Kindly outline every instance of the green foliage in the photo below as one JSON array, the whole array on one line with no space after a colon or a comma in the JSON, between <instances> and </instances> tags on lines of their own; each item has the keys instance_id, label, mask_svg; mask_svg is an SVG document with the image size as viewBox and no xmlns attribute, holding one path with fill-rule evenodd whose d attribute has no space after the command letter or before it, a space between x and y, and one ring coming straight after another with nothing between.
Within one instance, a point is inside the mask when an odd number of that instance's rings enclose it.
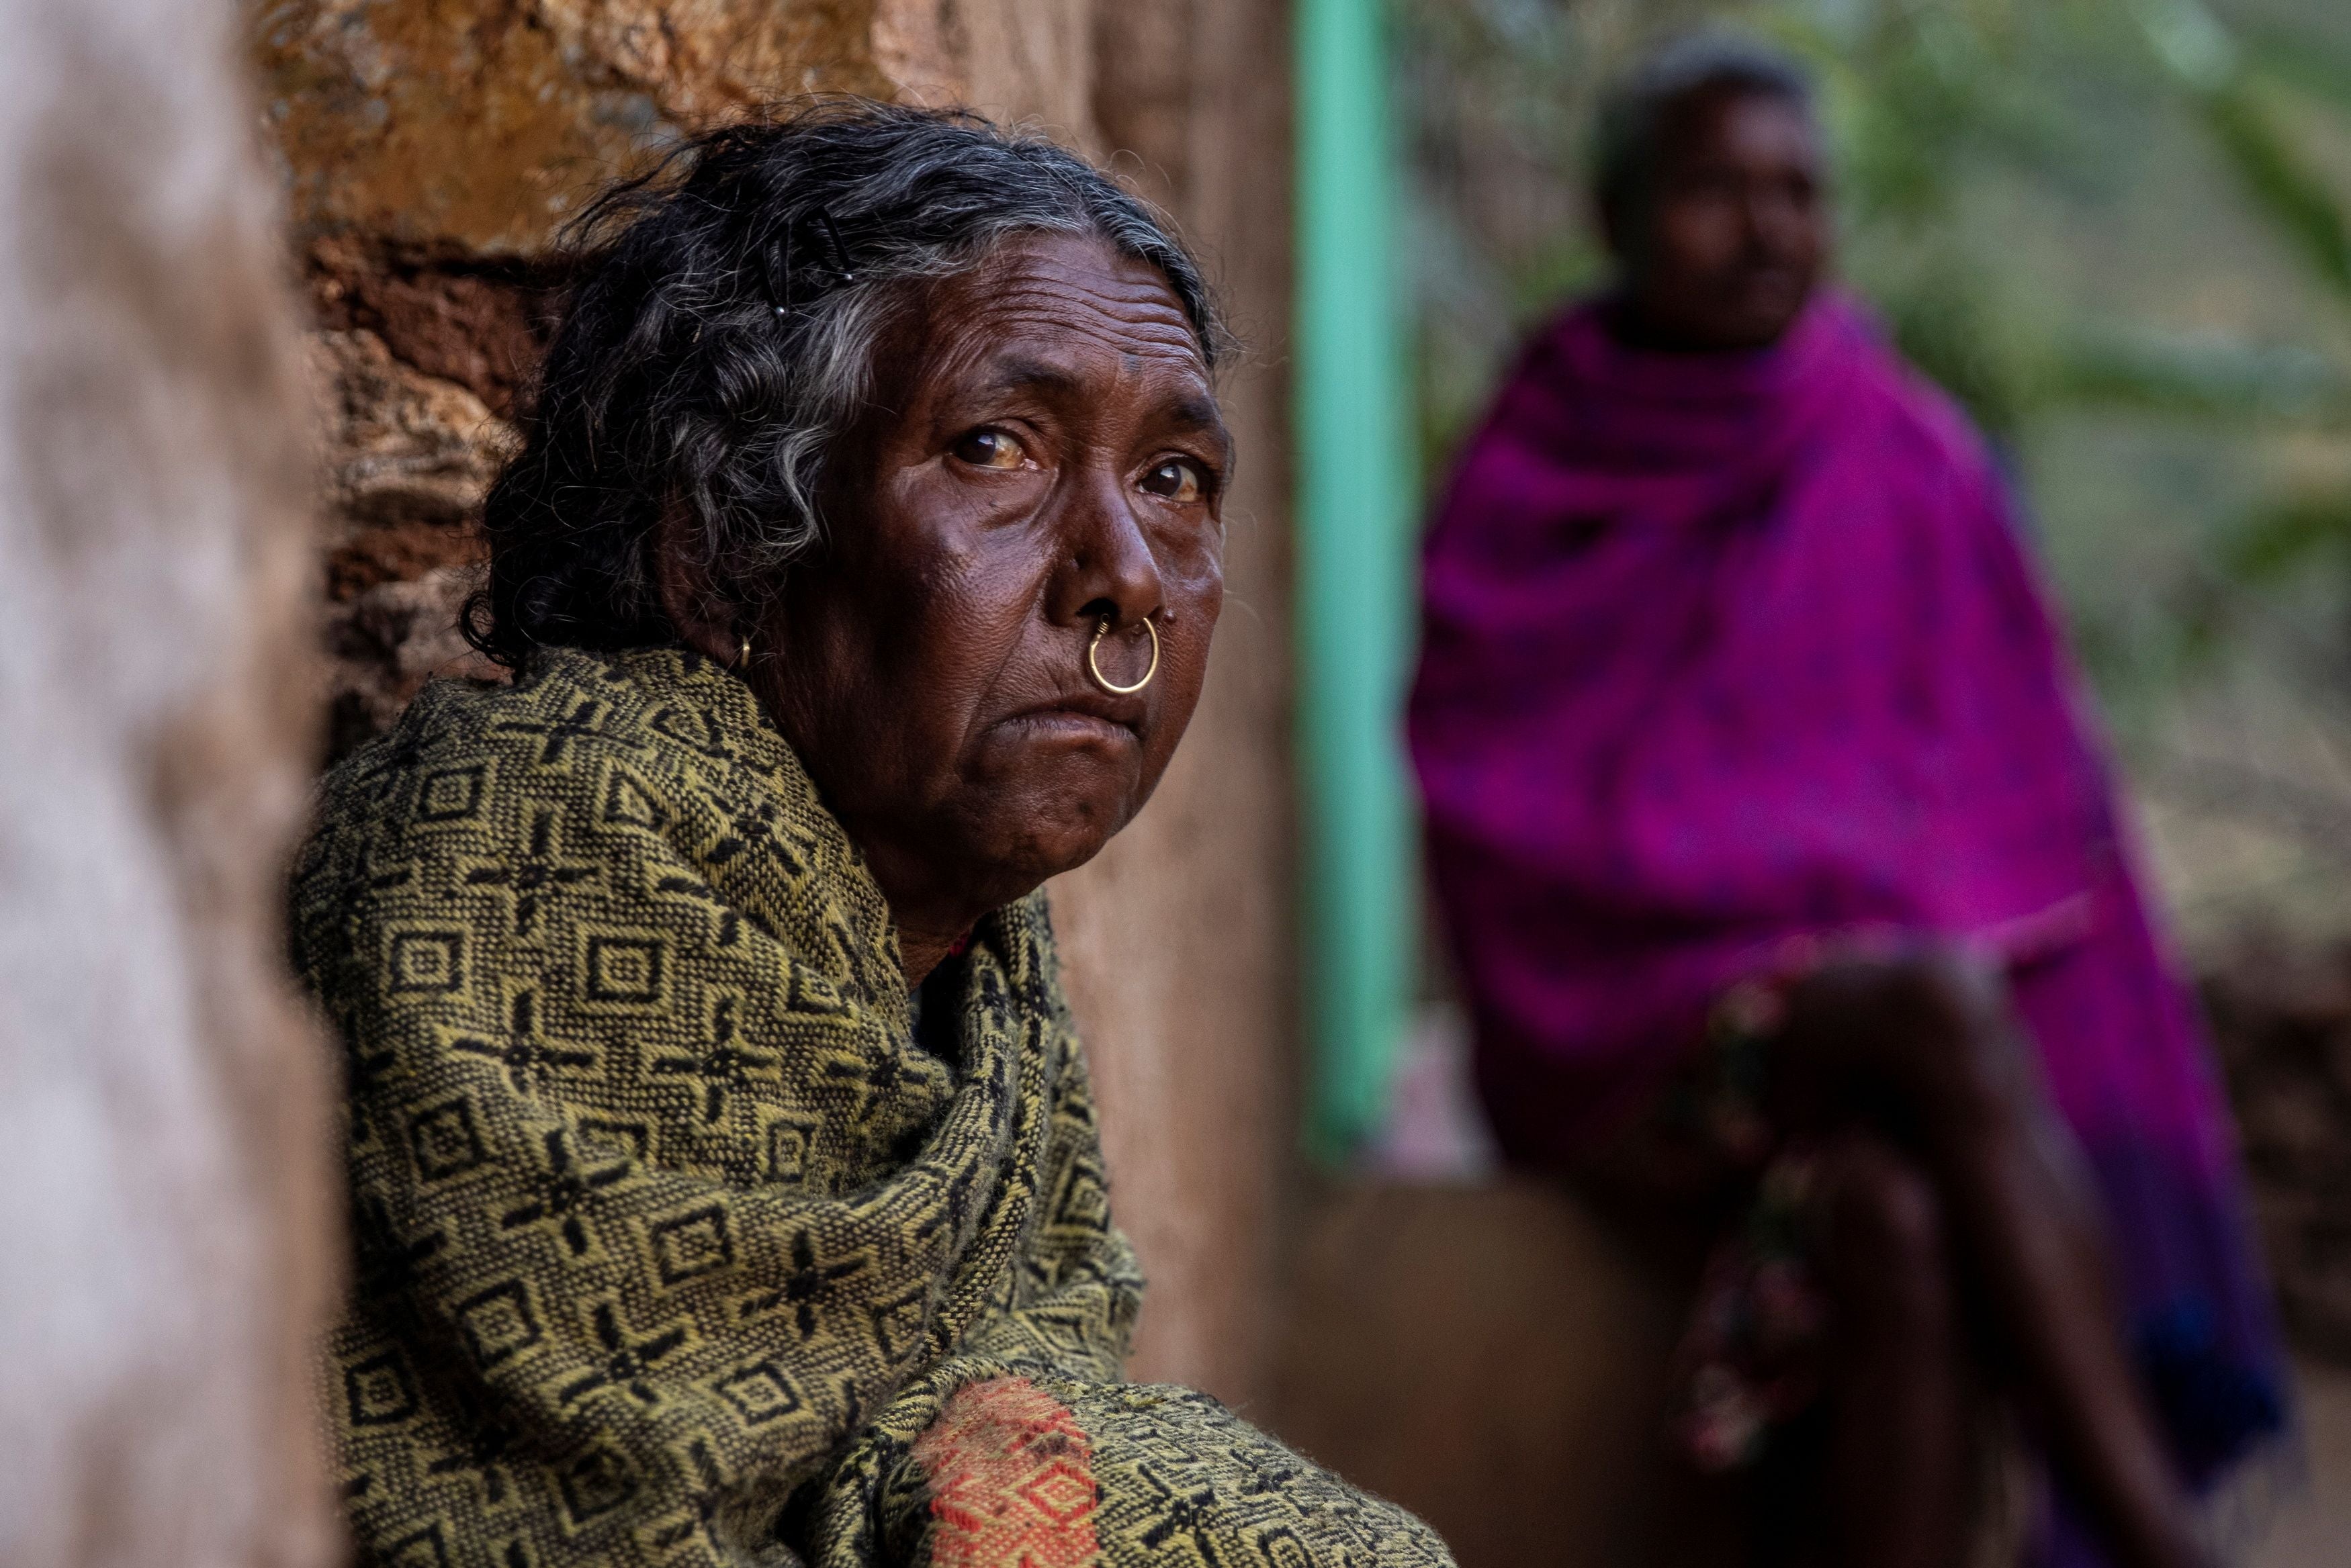
<instances>
[{"instance_id":1,"label":"green foliage","mask_svg":"<svg viewBox=\"0 0 2351 1568\"><path fill-rule=\"evenodd\" d=\"M2351 431L2351 369L2314 350L2297 347L2251 344L2226 339L2177 337L2128 327L2104 331L2077 329L2054 351L2037 395L2052 401L2224 422L2257 431L2292 426Z\"/></svg>"},{"instance_id":2,"label":"green foliage","mask_svg":"<svg viewBox=\"0 0 2351 1568\"><path fill-rule=\"evenodd\" d=\"M1845 275L1879 309L1906 353L2020 457L2045 496L2044 534L2070 588L2078 640L2110 696L2124 701L2178 687L2287 616L2318 615L2337 675L2351 654L2351 36L2326 0L1752 0L1711 5L1600 0L1395 0L1415 148L1425 437L1436 474L1519 333L1568 286L1597 279L1601 258L1582 213L1582 134L1599 85L1656 36L1704 20L1760 31L1815 67L1835 153ZM2232 314L2270 324L2233 335L2146 246L2199 258L2222 295L2266 307ZM2167 535L2079 469L2085 450L2099 462L2134 462Z\"/></svg>"},{"instance_id":3,"label":"green foliage","mask_svg":"<svg viewBox=\"0 0 2351 1568\"><path fill-rule=\"evenodd\" d=\"M2281 128L2268 100L2271 86L2250 73L2204 94L2204 110L2218 142L2227 152L2249 194L2287 242L2296 248L2320 281L2351 299L2351 226L2346 226L2344 209L2324 180L2302 157Z\"/></svg>"},{"instance_id":4,"label":"green foliage","mask_svg":"<svg viewBox=\"0 0 2351 1568\"><path fill-rule=\"evenodd\" d=\"M2241 42L2246 57L2262 74L2294 89L2344 109L2351 109L2351 49L2335 48L2295 29L2266 25L2245 29Z\"/></svg>"},{"instance_id":5,"label":"green foliage","mask_svg":"<svg viewBox=\"0 0 2351 1568\"><path fill-rule=\"evenodd\" d=\"M2023 435L2041 374L2029 345L2015 341L2009 322L1983 269L1959 264L1932 264L1876 292L1894 339L1907 358L1968 407L1980 424L1997 440L2012 442Z\"/></svg>"},{"instance_id":6,"label":"green foliage","mask_svg":"<svg viewBox=\"0 0 2351 1568\"><path fill-rule=\"evenodd\" d=\"M2351 108L2351 67L2315 39L2271 24L2246 42L2196 0L2137 0L2135 9L2174 88L2194 100L2246 203L2322 294L2351 308L2351 218L2327 174L2287 127L2298 96L2341 112ZM2351 366L2306 350L2220 344L2167 357L2142 341L2137 351L2100 361L2094 353L2075 355L2069 390L2083 396L2238 418L2253 427L2351 426ZM2202 621L2211 649L2225 648L2231 629L2262 612L2265 603L2319 572L2351 585L2351 486L2299 486L2262 495L2219 533L2212 564L2226 588L2211 595ZM2338 626L2335 660L2345 653Z\"/></svg>"},{"instance_id":7,"label":"green foliage","mask_svg":"<svg viewBox=\"0 0 2351 1568\"><path fill-rule=\"evenodd\" d=\"M2226 563L2231 576L2247 583L2276 583L2306 569L2314 558L2330 557L2338 567L2351 563L2351 493L2335 493L2279 499L2250 514L2231 538Z\"/></svg>"}]
</instances>

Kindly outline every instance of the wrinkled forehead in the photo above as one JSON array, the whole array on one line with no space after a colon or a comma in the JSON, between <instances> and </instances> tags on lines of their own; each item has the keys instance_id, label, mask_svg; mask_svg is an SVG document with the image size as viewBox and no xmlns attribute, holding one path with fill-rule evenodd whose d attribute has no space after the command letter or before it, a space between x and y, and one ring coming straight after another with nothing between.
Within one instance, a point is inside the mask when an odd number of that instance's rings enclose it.
<instances>
[{"instance_id":1,"label":"wrinkled forehead","mask_svg":"<svg viewBox=\"0 0 2351 1568\"><path fill-rule=\"evenodd\" d=\"M1008 364L1062 379L1168 393L1180 387L1190 395L1208 397L1210 379L1194 324L1168 279L1157 267L1117 252L1104 241L1092 236L1036 235L1009 240L976 270L933 285L920 303L908 373L923 379L989 377Z\"/></svg>"}]
</instances>

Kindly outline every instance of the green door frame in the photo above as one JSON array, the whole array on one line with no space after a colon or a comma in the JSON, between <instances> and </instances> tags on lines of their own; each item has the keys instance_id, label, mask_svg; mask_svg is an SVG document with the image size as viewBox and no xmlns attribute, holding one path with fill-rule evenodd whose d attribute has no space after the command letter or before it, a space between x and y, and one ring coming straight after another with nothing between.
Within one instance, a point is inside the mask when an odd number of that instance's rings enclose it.
<instances>
[{"instance_id":1,"label":"green door frame","mask_svg":"<svg viewBox=\"0 0 2351 1568\"><path fill-rule=\"evenodd\" d=\"M1400 747L1400 705L1414 617L1410 556L1417 494L1404 348L1383 0L1296 0L1297 291L1293 372L1297 472L1297 596L1300 789L1304 847L1304 1014L1311 1049L1306 1133L1309 1147L1326 1161L1342 1159L1379 1127L1405 1029L1416 964L1412 823Z\"/></svg>"}]
</instances>

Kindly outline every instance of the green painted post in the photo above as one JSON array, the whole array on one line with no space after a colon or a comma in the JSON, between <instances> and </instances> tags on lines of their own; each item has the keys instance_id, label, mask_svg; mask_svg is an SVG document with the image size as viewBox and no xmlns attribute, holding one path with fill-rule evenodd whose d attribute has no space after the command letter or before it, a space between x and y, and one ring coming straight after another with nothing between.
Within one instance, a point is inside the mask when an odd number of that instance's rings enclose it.
<instances>
[{"instance_id":1,"label":"green painted post","mask_svg":"<svg viewBox=\"0 0 2351 1568\"><path fill-rule=\"evenodd\" d=\"M1401 334L1383 0L1296 0L1298 210L1295 388L1298 494L1297 614L1301 811L1305 840L1305 1016L1313 1051L1306 1137L1323 1159L1342 1158L1378 1127L1403 1033L1415 967L1411 830L1400 749L1398 711L1413 621L1408 553L1417 495Z\"/></svg>"}]
</instances>

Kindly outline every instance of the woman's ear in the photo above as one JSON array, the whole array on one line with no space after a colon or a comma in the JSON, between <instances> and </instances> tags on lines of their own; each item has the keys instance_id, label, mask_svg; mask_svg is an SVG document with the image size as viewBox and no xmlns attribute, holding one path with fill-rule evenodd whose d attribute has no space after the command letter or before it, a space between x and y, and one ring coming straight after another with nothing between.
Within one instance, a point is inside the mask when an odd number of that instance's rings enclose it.
<instances>
[{"instance_id":1,"label":"woman's ear","mask_svg":"<svg viewBox=\"0 0 2351 1568\"><path fill-rule=\"evenodd\" d=\"M651 541L652 566L662 609L683 642L720 664L733 667L741 658L741 635L737 626L742 609L716 590L698 530L678 507L666 509Z\"/></svg>"}]
</instances>

